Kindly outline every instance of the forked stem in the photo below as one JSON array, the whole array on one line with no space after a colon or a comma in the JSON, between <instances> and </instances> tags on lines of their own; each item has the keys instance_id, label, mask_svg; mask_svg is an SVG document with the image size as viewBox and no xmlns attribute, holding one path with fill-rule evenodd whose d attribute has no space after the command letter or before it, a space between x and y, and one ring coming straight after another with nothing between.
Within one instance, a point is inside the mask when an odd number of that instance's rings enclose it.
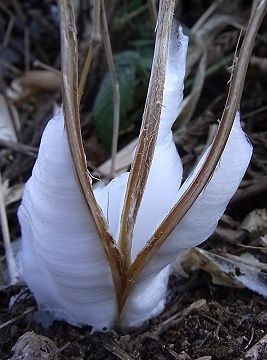
<instances>
[{"instance_id":1,"label":"forked stem","mask_svg":"<svg viewBox=\"0 0 267 360\"><path fill-rule=\"evenodd\" d=\"M157 26L157 32L152 69L144 112L143 117L142 125L133 163L130 172L121 220L119 246L126 262L127 269L131 263L131 252L133 232L136 219L143 195L152 162L158 132L163 99L163 93L167 61L168 51L175 0L161 0L160 5Z\"/></svg>"}]
</instances>

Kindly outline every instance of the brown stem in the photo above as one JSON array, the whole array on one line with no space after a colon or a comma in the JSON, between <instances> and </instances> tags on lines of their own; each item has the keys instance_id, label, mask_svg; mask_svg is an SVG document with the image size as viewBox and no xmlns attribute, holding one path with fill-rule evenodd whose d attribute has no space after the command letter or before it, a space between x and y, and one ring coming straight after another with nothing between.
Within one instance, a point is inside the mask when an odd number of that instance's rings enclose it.
<instances>
[{"instance_id":1,"label":"brown stem","mask_svg":"<svg viewBox=\"0 0 267 360\"><path fill-rule=\"evenodd\" d=\"M92 33L86 58L82 71L80 79L78 91L79 100L80 102L84 91L85 84L91 67L92 62L96 49L99 45L101 43L100 26L100 1L98 0L94 0L93 4L92 19Z\"/></svg>"},{"instance_id":2,"label":"brown stem","mask_svg":"<svg viewBox=\"0 0 267 360\"><path fill-rule=\"evenodd\" d=\"M117 151L118 143L119 130L120 110L120 97L119 84L117 80L116 74L111 45L107 21L105 7L103 0L101 2L101 9L102 31L102 35L106 58L111 78L113 97L113 127L112 146L111 169L110 173L111 177L115 177L115 163Z\"/></svg>"},{"instance_id":3,"label":"brown stem","mask_svg":"<svg viewBox=\"0 0 267 360\"><path fill-rule=\"evenodd\" d=\"M75 19L71 1L65 0L58 0L58 4L60 16L61 44L62 87L63 106L65 122L72 156L78 183L82 194L87 205L89 211L94 220L96 225L111 268L115 288L118 298L120 298L125 275L122 259L119 250L116 246L112 237L108 230L108 227L102 212L94 196L89 175L87 168L86 160L83 148L80 124L78 94L78 58Z\"/></svg>"},{"instance_id":4,"label":"brown stem","mask_svg":"<svg viewBox=\"0 0 267 360\"><path fill-rule=\"evenodd\" d=\"M127 267L130 267L131 257L131 249L134 225L143 195L152 161L158 132L163 98L163 93L167 60L168 50L175 0L162 0L160 4L157 29L157 33L154 54L152 69L148 91L143 117L142 125L133 163L130 173L125 198L121 222L119 245L126 262Z\"/></svg>"}]
</instances>

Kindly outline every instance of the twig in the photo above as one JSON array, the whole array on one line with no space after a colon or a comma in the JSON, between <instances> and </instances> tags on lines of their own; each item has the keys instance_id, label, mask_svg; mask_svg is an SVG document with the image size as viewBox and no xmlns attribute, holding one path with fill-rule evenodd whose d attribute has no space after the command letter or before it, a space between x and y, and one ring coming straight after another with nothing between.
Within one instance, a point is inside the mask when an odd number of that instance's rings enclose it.
<instances>
[{"instance_id":1,"label":"twig","mask_svg":"<svg viewBox=\"0 0 267 360\"><path fill-rule=\"evenodd\" d=\"M160 6L158 20L157 33L154 54L152 69L147 96L143 117L142 125L133 163L130 173L124 203L123 211L121 219L121 223L119 245L128 267L130 268L132 239L134 226L148 177L154 152L159 126L163 97L163 92L167 59L167 51L169 43L175 0L161 1ZM121 299L121 306L123 306L124 299Z\"/></svg>"},{"instance_id":2,"label":"twig","mask_svg":"<svg viewBox=\"0 0 267 360\"><path fill-rule=\"evenodd\" d=\"M2 189L2 182L1 171L0 173L0 212L1 226L3 241L4 241L5 253L8 269L10 281L11 286L12 285L16 284L19 278L19 277L14 256L12 251L10 238L9 231L8 222L6 212L4 199L4 195Z\"/></svg>"},{"instance_id":3,"label":"twig","mask_svg":"<svg viewBox=\"0 0 267 360\"><path fill-rule=\"evenodd\" d=\"M92 62L94 54L97 48L101 41L100 28L100 1L98 0L94 0L93 4L92 19L92 33L90 41L87 55L83 68L79 84L78 94L79 98L79 102L80 102L83 94L85 85L88 75Z\"/></svg>"},{"instance_id":4,"label":"twig","mask_svg":"<svg viewBox=\"0 0 267 360\"><path fill-rule=\"evenodd\" d=\"M247 31L247 27L244 26L234 21L230 21L229 24L230 25L231 25L236 28L240 30L242 29L243 30L246 32ZM267 37L259 34L257 34L256 39L266 44L267 44Z\"/></svg>"},{"instance_id":5,"label":"twig","mask_svg":"<svg viewBox=\"0 0 267 360\"><path fill-rule=\"evenodd\" d=\"M150 16L152 22L153 28L155 28L157 23L157 16L158 18L157 10L156 1L154 0L148 0L148 5Z\"/></svg>"},{"instance_id":6,"label":"twig","mask_svg":"<svg viewBox=\"0 0 267 360\"><path fill-rule=\"evenodd\" d=\"M255 331L254 326L251 331L251 335L247 345L246 344L245 349L247 349L251 344L254 337Z\"/></svg>"},{"instance_id":7,"label":"twig","mask_svg":"<svg viewBox=\"0 0 267 360\"><path fill-rule=\"evenodd\" d=\"M13 142L15 141L3 140L5 139L0 139L0 147L8 148L18 153L21 153L29 156L35 158L37 157L38 149L32 146L24 144Z\"/></svg>"},{"instance_id":8,"label":"twig","mask_svg":"<svg viewBox=\"0 0 267 360\"><path fill-rule=\"evenodd\" d=\"M197 33L203 25L208 19L217 9L219 6L223 1L224 0L217 0L213 2L212 2L210 6L208 8L203 14L195 23L191 30L192 35L193 34L197 34Z\"/></svg>"},{"instance_id":9,"label":"twig","mask_svg":"<svg viewBox=\"0 0 267 360\"><path fill-rule=\"evenodd\" d=\"M232 55L231 55L224 57L222 60L207 68L205 72L205 80L209 77L213 75L222 68L228 65L232 59ZM185 90L192 86L195 80L193 79L195 78L191 78L187 80L186 79L184 86ZM243 115L242 118L244 118Z\"/></svg>"},{"instance_id":10,"label":"twig","mask_svg":"<svg viewBox=\"0 0 267 360\"><path fill-rule=\"evenodd\" d=\"M25 26L24 31L24 55L25 71L29 71L30 69L30 32L28 26Z\"/></svg>"},{"instance_id":11,"label":"twig","mask_svg":"<svg viewBox=\"0 0 267 360\"><path fill-rule=\"evenodd\" d=\"M126 273L123 264L122 258L118 249L110 233L109 233L107 224L101 209L97 203L93 192L83 148L79 112L78 89L78 54L77 47L76 30L74 13L71 2L67 0L58 0L58 4L60 16L61 46L62 82L62 92L64 116L70 148L79 187L83 196L90 214L93 218L97 228L110 265L113 278L114 286L119 300L122 289L122 284L125 280Z\"/></svg>"},{"instance_id":12,"label":"twig","mask_svg":"<svg viewBox=\"0 0 267 360\"><path fill-rule=\"evenodd\" d=\"M266 105L264 106L259 108L247 113L242 115L242 119L244 120L248 118L256 115L266 110L267 110L267 106Z\"/></svg>"},{"instance_id":13,"label":"twig","mask_svg":"<svg viewBox=\"0 0 267 360\"><path fill-rule=\"evenodd\" d=\"M11 0L13 6L18 15L23 23L27 22L25 21L27 20L25 15L20 4L17 0Z\"/></svg>"},{"instance_id":14,"label":"twig","mask_svg":"<svg viewBox=\"0 0 267 360\"><path fill-rule=\"evenodd\" d=\"M6 327L11 325L19 320L23 318L27 315L35 311L36 310L36 306L33 306L27 309L22 313L2 324L0 326L0 330L4 329Z\"/></svg>"},{"instance_id":15,"label":"twig","mask_svg":"<svg viewBox=\"0 0 267 360\"><path fill-rule=\"evenodd\" d=\"M14 16L14 15L9 9L3 2L0 2L0 8L4 13L10 17Z\"/></svg>"},{"instance_id":16,"label":"twig","mask_svg":"<svg viewBox=\"0 0 267 360\"><path fill-rule=\"evenodd\" d=\"M22 74L22 71L16 67L12 65L8 62L4 60L0 59L0 65L6 68L11 71L16 75L18 76Z\"/></svg>"},{"instance_id":17,"label":"twig","mask_svg":"<svg viewBox=\"0 0 267 360\"><path fill-rule=\"evenodd\" d=\"M67 343L58 349L56 350L54 355L58 354L66 350L71 344L71 342L67 342Z\"/></svg>"},{"instance_id":18,"label":"twig","mask_svg":"<svg viewBox=\"0 0 267 360\"><path fill-rule=\"evenodd\" d=\"M133 358L129 355L114 342L112 341L113 342L105 343L104 344L104 348L110 352L118 358L118 359L123 360L133 360Z\"/></svg>"},{"instance_id":19,"label":"twig","mask_svg":"<svg viewBox=\"0 0 267 360\"><path fill-rule=\"evenodd\" d=\"M147 11L148 5L146 4L140 5L137 9L130 12L124 15L123 18L120 19L119 24L122 26L126 24L129 21L133 19L144 12L146 9Z\"/></svg>"},{"instance_id":20,"label":"twig","mask_svg":"<svg viewBox=\"0 0 267 360\"><path fill-rule=\"evenodd\" d=\"M152 332L149 331L144 333L141 338L142 339L141 341L148 337L158 338L162 333L167 331L170 327L174 327L175 326L179 323L193 311L202 309L206 305L206 301L205 299L201 299L194 302L184 309L170 317L158 325L156 329Z\"/></svg>"},{"instance_id":21,"label":"twig","mask_svg":"<svg viewBox=\"0 0 267 360\"><path fill-rule=\"evenodd\" d=\"M124 297L127 298L130 291L138 276L156 252L166 240L175 227L191 207L211 177L219 161L229 136L236 113L238 109L243 88L248 65L255 38L259 27L265 14L267 6L267 0L260 0L254 14L251 16L248 27L240 52L232 81L231 81L225 106L217 132L206 160L199 172L191 184L167 216L160 225L142 250L137 256L129 271L129 276L128 287L125 291Z\"/></svg>"},{"instance_id":22,"label":"twig","mask_svg":"<svg viewBox=\"0 0 267 360\"><path fill-rule=\"evenodd\" d=\"M4 37L3 41L3 45L4 47L8 47L8 46L10 39L15 23L15 17L13 16L11 16L9 20L8 24Z\"/></svg>"},{"instance_id":23,"label":"twig","mask_svg":"<svg viewBox=\"0 0 267 360\"><path fill-rule=\"evenodd\" d=\"M61 72L55 68L51 66L46 64L43 62L39 60L35 60L33 63L33 67L38 67L42 69L47 70L51 72L60 77L61 77Z\"/></svg>"},{"instance_id":24,"label":"twig","mask_svg":"<svg viewBox=\"0 0 267 360\"><path fill-rule=\"evenodd\" d=\"M27 18L20 4L17 0L11 0L13 6L16 12L24 25L24 65L25 71L28 71L30 68L30 33L29 29L27 25Z\"/></svg>"},{"instance_id":25,"label":"twig","mask_svg":"<svg viewBox=\"0 0 267 360\"><path fill-rule=\"evenodd\" d=\"M120 95L119 84L116 75L115 67L112 52L111 44L109 34L105 8L104 1L105 0L101 0L101 11L102 31L102 35L105 52L107 62L111 78L113 97L113 127L112 146L111 167L110 171L111 177L115 177L115 163L117 151L118 143L119 129L120 107Z\"/></svg>"}]
</instances>

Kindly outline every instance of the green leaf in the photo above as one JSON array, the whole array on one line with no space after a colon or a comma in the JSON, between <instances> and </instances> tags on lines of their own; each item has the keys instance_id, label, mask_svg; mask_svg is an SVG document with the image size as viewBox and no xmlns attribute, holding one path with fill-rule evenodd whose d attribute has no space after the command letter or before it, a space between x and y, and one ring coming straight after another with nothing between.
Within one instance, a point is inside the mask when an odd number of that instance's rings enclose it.
<instances>
[{"instance_id":1,"label":"green leaf","mask_svg":"<svg viewBox=\"0 0 267 360\"><path fill-rule=\"evenodd\" d=\"M120 125L124 126L123 123L127 118L127 113L133 108L133 102L136 78L136 74L137 64L139 57L138 53L131 51L125 51L116 55L114 58L116 72L120 90ZM113 96L111 79L109 73L106 73L102 81L97 95L95 101L93 109L93 118L96 134L107 150L110 150L112 141L113 115Z\"/></svg>"}]
</instances>

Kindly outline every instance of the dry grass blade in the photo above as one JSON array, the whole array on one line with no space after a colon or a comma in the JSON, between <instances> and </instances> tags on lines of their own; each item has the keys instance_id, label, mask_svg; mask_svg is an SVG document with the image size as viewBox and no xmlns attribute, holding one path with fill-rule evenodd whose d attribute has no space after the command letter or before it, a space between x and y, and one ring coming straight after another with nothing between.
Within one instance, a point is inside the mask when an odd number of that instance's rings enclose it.
<instances>
[{"instance_id":1,"label":"dry grass blade","mask_svg":"<svg viewBox=\"0 0 267 360\"><path fill-rule=\"evenodd\" d=\"M150 15L151 21L154 27L155 25L156 27L157 19L157 10L156 1L154 0L148 0L148 7Z\"/></svg>"},{"instance_id":2,"label":"dry grass blade","mask_svg":"<svg viewBox=\"0 0 267 360\"><path fill-rule=\"evenodd\" d=\"M92 62L96 49L100 43L101 42L100 29L100 1L98 0L94 0L93 4L92 17L92 33L89 45L89 47L87 55L80 79L78 92L79 94L79 101L81 100L87 78Z\"/></svg>"},{"instance_id":3,"label":"dry grass blade","mask_svg":"<svg viewBox=\"0 0 267 360\"><path fill-rule=\"evenodd\" d=\"M18 281L19 277L18 273L14 256L12 251L9 233L8 221L7 218L5 206L4 196L2 184L2 180L1 171L0 173L0 219L2 234L4 244L6 260L7 263L9 276L10 284L13 285Z\"/></svg>"},{"instance_id":4,"label":"dry grass blade","mask_svg":"<svg viewBox=\"0 0 267 360\"><path fill-rule=\"evenodd\" d=\"M231 81L225 106L223 113L217 132L206 160L196 177L190 186L157 229L152 237L143 249L138 255L131 267L129 273L128 289L125 290L124 301L127 297L132 286L142 270L160 247L165 241L174 228L190 208L211 177L220 158L225 146L230 133L235 115L238 109L251 53L257 32L260 25L266 12L267 4L267 0L259 1L255 11L250 19L248 27L240 52L234 74L233 75Z\"/></svg>"},{"instance_id":5,"label":"dry grass blade","mask_svg":"<svg viewBox=\"0 0 267 360\"><path fill-rule=\"evenodd\" d=\"M191 92L183 101L181 105L180 111L178 117L176 121L176 127L178 124L179 128L179 130L185 126L191 119L193 115L199 100L203 87L205 79L205 74L207 63L207 52L204 52L201 58L197 71Z\"/></svg>"},{"instance_id":6,"label":"dry grass blade","mask_svg":"<svg viewBox=\"0 0 267 360\"><path fill-rule=\"evenodd\" d=\"M196 34L200 30L203 25L211 16L217 9L219 6L223 1L219 0L212 2L210 6L209 7L197 21L194 25L192 29L191 28L191 33Z\"/></svg>"},{"instance_id":7,"label":"dry grass blade","mask_svg":"<svg viewBox=\"0 0 267 360\"><path fill-rule=\"evenodd\" d=\"M101 2L101 7L102 35L105 52L108 66L111 78L113 97L113 127L112 146L112 150L111 167L110 171L111 177L115 177L115 163L117 151L118 144L120 112L120 97L119 84L116 75L115 67L113 59L111 44L109 34L107 21L105 7L103 0Z\"/></svg>"},{"instance_id":8,"label":"dry grass blade","mask_svg":"<svg viewBox=\"0 0 267 360\"><path fill-rule=\"evenodd\" d=\"M13 324L19 320L23 318L27 315L35 311L36 311L36 306L32 306L28 308L25 311L18 315L5 322L0 325L0 330L2 330L7 327Z\"/></svg>"},{"instance_id":9,"label":"dry grass blade","mask_svg":"<svg viewBox=\"0 0 267 360\"><path fill-rule=\"evenodd\" d=\"M163 96L163 92L167 59L167 53L170 36L172 20L175 2L174 0L168 1L161 1L160 6L157 27L157 33L152 70L144 112L142 126L132 167L130 173L121 221L120 238L119 242L121 251L126 261L127 266L130 267L131 255L131 246L134 226L146 184L153 157L159 126Z\"/></svg>"},{"instance_id":10,"label":"dry grass blade","mask_svg":"<svg viewBox=\"0 0 267 360\"><path fill-rule=\"evenodd\" d=\"M118 249L115 244L111 235L108 231L108 227L101 210L97 203L92 190L91 182L87 168L86 160L83 148L80 124L78 97L78 61L77 48L76 31L74 13L72 8L71 1L65 0L59 0L58 5L60 12L61 38L62 84L62 91L64 115L67 132L72 156L75 168L78 183L89 210L96 224L105 250L110 264L117 296L120 295L122 279L125 273L122 267L123 263Z\"/></svg>"}]
</instances>

